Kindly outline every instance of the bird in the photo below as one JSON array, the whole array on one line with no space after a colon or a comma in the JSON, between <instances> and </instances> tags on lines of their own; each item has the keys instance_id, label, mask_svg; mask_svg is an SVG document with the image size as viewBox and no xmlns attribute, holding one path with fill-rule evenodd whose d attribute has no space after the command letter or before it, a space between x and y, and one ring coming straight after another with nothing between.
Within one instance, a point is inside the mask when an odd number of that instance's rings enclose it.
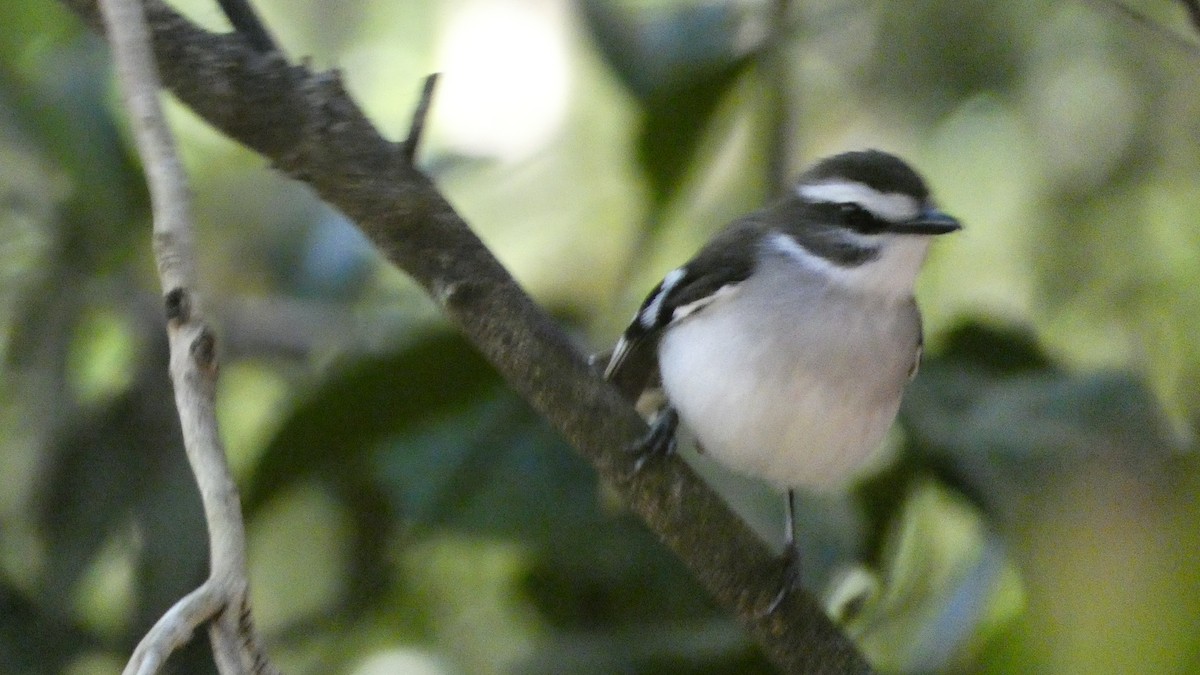
<instances>
[{"instance_id":1,"label":"bird","mask_svg":"<svg viewBox=\"0 0 1200 675\"><path fill-rule=\"evenodd\" d=\"M904 388L919 368L923 344L921 317L914 295L914 285L933 238L962 229L960 222L937 207L925 181L907 162L888 152L871 149L845 152L819 160L801 173L789 191L775 203L729 223L683 265L668 272L646 297L611 352L603 373L629 400L663 400L646 436L636 444L637 465L675 451L679 424L691 432L699 450L734 471L762 480L783 491L786 501L784 585L765 611L772 612L799 581L800 570L794 511L796 490L830 493L845 488L878 447L897 415Z\"/></svg>"}]
</instances>

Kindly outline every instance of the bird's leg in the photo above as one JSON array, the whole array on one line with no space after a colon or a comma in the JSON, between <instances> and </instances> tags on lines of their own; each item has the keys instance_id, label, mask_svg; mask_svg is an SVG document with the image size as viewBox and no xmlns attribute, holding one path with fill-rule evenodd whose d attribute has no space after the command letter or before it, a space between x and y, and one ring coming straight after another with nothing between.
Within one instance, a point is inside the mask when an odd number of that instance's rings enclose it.
<instances>
[{"instance_id":1,"label":"bird's leg","mask_svg":"<svg viewBox=\"0 0 1200 675\"><path fill-rule=\"evenodd\" d=\"M764 611L763 616L769 615L775 612L789 593L793 590L800 580L801 568L801 560L796 533L795 510L795 492L792 488L786 491L785 546L783 554L783 580L779 591Z\"/></svg>"},{"instance_id":2,"label":"bird's leg","mask_svg":"<svg viewBox=\"0 0 1200 675\"><path fill-rule=\"evenodd\" d=\"M635 472L641 470L647 462L653 459L669 456L675 452L676 446L676 433L679 423L679 416L674 407L668 405L652 424L648 433L632 445L630 450L636 457L634 468Z\"/></svg>"}]
</instances>

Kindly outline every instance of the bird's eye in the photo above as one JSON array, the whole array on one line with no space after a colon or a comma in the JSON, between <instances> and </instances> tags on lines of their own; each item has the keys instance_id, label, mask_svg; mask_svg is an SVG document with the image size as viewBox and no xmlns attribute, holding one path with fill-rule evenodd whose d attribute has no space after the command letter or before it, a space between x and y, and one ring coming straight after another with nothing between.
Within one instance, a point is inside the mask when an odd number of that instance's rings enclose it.
<instances>
[{"instance_id":1,"label":"bird's eye","mask_svg":"<svg viewBox=\"0 0 1200 675\"><path fill-rule=\"evenodd\" d=\"M836 205L846 226L857 231L866 233L875 232L882 229L882 225L875 216L858 204L853 202L846 202Z\"/></svg>"}]
</instances>

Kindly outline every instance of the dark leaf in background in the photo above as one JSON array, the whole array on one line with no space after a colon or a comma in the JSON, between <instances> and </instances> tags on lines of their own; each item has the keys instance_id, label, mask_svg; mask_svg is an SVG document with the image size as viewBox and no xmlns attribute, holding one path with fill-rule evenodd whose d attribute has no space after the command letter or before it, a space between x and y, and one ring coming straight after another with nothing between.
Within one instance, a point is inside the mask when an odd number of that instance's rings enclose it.
<instances>
[{"instance_id":1,"label":"dark leaf in background","mask_svg":"<svg viewBox=\"0 0 1200 675\"><path fill-rule=\"evenodd\" d=\"M747 9L738 8L732 3L698 3L650 8L637 8L611 0L585 0L581 4L590 33L601 53L623 84L642 102L667 95L697 82L717 76L761 46L761 37L752 34L746 29L755 19Z\"/></svg>"},{"instance_id":2,"label":"dark leaf in background","mask_svg":"<svg viewBox=\"0 0 1200 675\"><path fill-rule=\"evenodd\" d=\"M668 8L636 9L608 0L586 0L582 4L584 17L599 50L620 80L641 103L642 124L637 143L637 158L648 180L654 208L662 208L678 188L717 107L746 68L754 62L766 36L766 30L754 30L755 16L732 3L700 3Z\"/></svg>"},{"instance_id":3,"label":"dark leaf in background","mask_svg":"<svg viewBox=\"0 0 1200 675\"><path fill-rule=\"evenodd\" d=\"M651 97L643 105L642 124L637 141L637 159L647 178L653 206L657 209L662 209L679 188L685 174L695 157L700 143L719 104L752 60L745 58L710 76L683 86L679 89Z\"/></svg>"},{"instance_id":4,"label":"dark leaf in background","mask_svg":"<svg viewBox=\"0 0 1200 675\"><path fill-rule=\"evenodd\" d=\"M297 483L314 476L333 485L358 475L369 475L375 452L382 442L461 415L500 383L499 377L479 354L458 335L443 332L418 338L391 353L361 357L340 369L334 367L328 378L291 410L260 460L243 496L246 513L255 514L267 500Z\"/></svg>"},{"instance_id":5,"label":"dark leaf in background","mask_svg":"<svg viewBox=\"0 0 1200 675\"><path fill-rule=\"evenodd\" d=\"M26 44L33 66L22 72L4 69L5 61L0 58L0 103L6 106L24 140L33 145L68 179L67 196L55 234L59 245L51 260L78 273L106 272L128 262L133 254L143 255L149 204L142 172L123 141L110 107L109 88L110 64L103 40L88 33L67 39L55 49L33 50Z\"/></svg>"},{"instance_id":6,"label":"dark leaf in background","mask_svg":"<svg viewBox=\"0 0 1200 675\"><path fill-rule=\"evenodd\" d=\"M915 11L914 3L882 3L872 46L877 54L871 59L865 89L883 100L933 120L947 113L959 102L981 92L1010 92L1018 82L1021 63L1019 41L1028 33L1017 28L1017 22L1045 20L1035 15L1042 9L1038 4L995 3L984 0L936 0L920 4L937 6L934 10Z\"/></svg>"},{"instance_id":7,"label":"dark leaf in background","mask_svg":"<svg viewBox=\"0 0 1200 675\"><path fill-rule=\"evenodd\" d=\"M271 498L299 484L311 481L322 483L345 505L350 517L352 547L344 607L352 612L388 595L379 591L391 584L392 563L387 548L401 518L412 517L408 510L437 480L433 465L453 459L456 447L442 448L412 481L418 496L403 495L404 503L389 500L396 495L377 470L377 456L392 439L410 437L439 424L460 426L480 400L487 400L500 385L500 379L482 357L458 335L442 332L416 338L387 354L364 356L339 368L335 366L329 376L292 409L264 453L244 491L244 510L251 520Z\"/></svg>"},{"instance_id":8,"label":"dark leaf in background","mask_svg":"<svg viewBox=\"0 0 1200 675\"><path fill-rule=\"evenodd\" d=\"M395 583L395 570L391 553L389 536L396 530L397 522L392 505L388 500L386 492L370 474L336 485L337 494L346 506L350 519L350 549L346 568L344 591L341 603L343 609L352 616L371 607L376 603L386 598L385 590Z\"/></svg>"},{"instance_id":9,"label":"dark leaf in background","mask_svg":"<svg viewBox=\"0 0 1200 675\"><path fill-rule=\"evenodd\" d=\"M129 522L143 476L130 467L146 466L146 446L129 440L138 437L141 423L158 422L140 417L133 393L121 397L96 417L86 416L65 429L61 438L51 444L42 463L42 487L38 491L39 526L47 535L47 564L44 581L52 606L67 610L78 582L93 561L100 547L121 526Z\"/></svg>"},{"instance_id":10,"label":"dark leaf in background","mask_svg":"<svg viewBox=\"0 0 1200 675\"><path fill-rule=\"evenodd\" d=\"M102 40L80 31L75 20L63 21L62 7L24 7L5 13L5 30L0 30L0 62L0 132L5 132L4 142L23 148L33 163L45 162L42 184L2 196L3 202L30 213L44 229L45 245L37 264L14 292L16 299L4 364L20 377L27 404L59 414L38 418L39 433L61 434L56 425L73 416L74 408L65 379L66 354L80 316L91 301L89 283L128 264L135 255L146 256L146 220L149 215L148 198L140 170L123 143L109 106L107 50Z\"/></svg>"},{"instance_id":11,"label":"dark leaf in background","mask_svg":"<svg viewBox=\"0 0 1200 675\"><path fill-rule=\"evenodd\" d=\"M47 611L44 606L23 594L0 578L0 671L7 673L60 673L64 666L84 650L98 646L98 640L80 627L69 623L68 614Z\"/></svg>"},{"instance_id":12,"label":"dark leaf in background","mask_svg":"<svg viewBox=\"0 0 1200 675\"><path fill-rule=\"evenodd\" d=\"M938 353L938 358L950 362L959 362L982 370L986 374L998 377L1033 371L1056 371L1056 368L1037 342L1036 338L1030 330L1009 326L996 326L974 321L966 321L948 332Z\"/></svg>"},{"instance_id":13,"label":"dark leaf in background","mask_svg":"<svg viewBox=\"0 0 1200 675\"><path fill-rule=\"evenodd\" d=\"M860 486L857 492L872 522L866 552L881 584L863 594L868 608L858 622L870 635L866 649L902 670L941 670L971 656L972 639L1014 631L1013 621L1055 620L1015 601L1018 594L1046 577L1031 554L1030 538L1054 529L1055 516L1042 513L1046 508L1072 511L1080 485L1126 485L1125 507L1137 512L1139 502L1189 504L1196 488L1186 478L1172 482L1171 473L1184 450L1150 389L1131 373L1108 371L1075 373L1055 364L1026 330L968 321L951 331L908 388L900 416L908 437L898 462ZM1142 526L1111 505L1123 500L1107 496L1082 509L1074 536L1086 541L1108 537L1123 542ZM1113 565L1094 560L1097 575L1120 574L1126 565L1149 564L1144 560ZM904 631L912 633L905 644L922 645L901 650L891 647ZM922 497L942 502L937 508L916 509ZM1189 576L1176 573L1176 581L1188 582ZM1192 589L1180 588L1185 603Z\"/></svg>"},{"instance_id":14,"label":"dark leaf in background","mask_svg":"<svg viewBox=\"0 0 1200 675\"><path fill-rule=\"evenodd\" d=\"M181 597L203 581L208 571L208 537L197 486L178 436L177 426L170 429L146 429L141 432L147 442L154 443L156 435L161 442L154 447L158 458L154 463L132 471L140 482L139 499L134 505L134 522L142 543L137 560L136 573L137 601L130 631L136 636L149 629L159 617Z\"/></svg>"},{"instance_id":15,"label":"dark leaf in background","mask_svg":"<svg viewBox=\"0 0 1200 675\"><path fill-rule=\"evenodd\" d=\"M1130 468L1159 466L1181 448L1163 411L1144 381L1129 373L1108 371L1076 374L1054 367L1034 345L1009 330L994 330L980 324L969 324L950 334L942 356L928 360L906 394L901 414L918 457L938 467L967 492L1002 514L1021 504L1021 495L1036 491L1037 487L1070 475L1085 464L1097 462L1123 464Z\"/></svg>"},{"instance_id":16,"label":"dark leaf in background","mask_svg":"<svg viewBox=\"0 0 1200 675\"><path fill-rule=\"evenodd\" d=\"M1007 542L990 525L980 510L960 493L943 484L927 471L893 472L890 489L902 492L885 511L877 507L878 539L869 558L845 567L826 593L836 615L881 672L953 672L980 636L988 636L1012 619L1017 610L1003 599L1018 592L1019 582L1012 568ZM871 487L878 489L882 481L876 478Z\"/></svg>"},{"instance_id":17,"label":"dark leaf in background","mask_svg":"<svg viewBox=\"0 0 1200 675\"><path fill-rule=\"evenodd\" d=\"M42 488L38 493L39 522L47 540L47 565L43 580L50 607L68 608L80 578L94 562L98 550L112 537L126 532L132 520L144 544L137 561L138 603L133 622L135 630L146 630L176 599L203 580L206 569L207 542L198 493L183 450L167 367L165 335L159 334L143 353L144 361L131 388L93 414L82 413L68 422L43 456Z\"/></svg>"},{"instance_id":18,"label":"dark leaf in background","mask_svg":"<svg viewBox=\"0 0 1200 675\"><path fill-rule=\"evenodd\" d=\"M1034 375L1059 372L1029 331L1010 326L1000 327L968 320L950 331L935 355L927 353L916 378L906 390L899 419L907 430L920 424L938 424L938 415L953 414L972 406L981 383L1025 375ZM907 449L883 472L864 481L856 493L872 523L865 548L871 559L877 559L886 533L895 514L899 513L912 490L929 472L928 453L935 452L922 445L923 453ZM920 442L919 432L911 432L910 446ZM931 377L938 381L938 387L931 387L927 381ZM937 390L937 402L929 398ZM926 421L913 421L914 416Z\"/></svg>"}]
</instances>

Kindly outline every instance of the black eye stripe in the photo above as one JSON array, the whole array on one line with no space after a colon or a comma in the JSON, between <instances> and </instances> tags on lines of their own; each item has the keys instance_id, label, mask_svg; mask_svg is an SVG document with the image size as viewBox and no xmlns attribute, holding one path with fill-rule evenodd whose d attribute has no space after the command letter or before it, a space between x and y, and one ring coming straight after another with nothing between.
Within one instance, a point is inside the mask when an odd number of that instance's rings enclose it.
<instances>
[{"instance_id":1,"label":"black eye stripe","mask_svg":"<svg viewBox=\"0 0 1200 675\"><path fill-rule=\"evenodd\" d=\"M861 205L855 202L839 202L831 204L837 220L849 228L855 231L868 234L883 231L889 224Z\"/></svg>"}]
</instances>

